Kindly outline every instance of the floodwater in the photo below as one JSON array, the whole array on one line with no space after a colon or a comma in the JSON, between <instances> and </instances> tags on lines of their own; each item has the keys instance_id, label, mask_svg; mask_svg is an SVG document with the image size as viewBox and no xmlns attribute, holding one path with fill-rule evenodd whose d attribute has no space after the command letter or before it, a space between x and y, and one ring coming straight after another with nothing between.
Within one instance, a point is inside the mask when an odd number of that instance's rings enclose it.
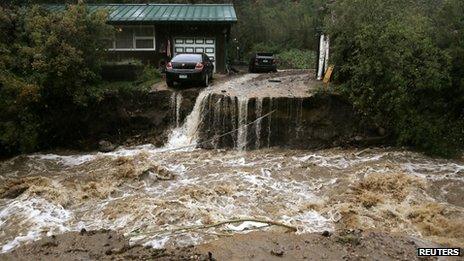
<instances>
[{"instance_id":1,"label":"floodwater","mask_svg":"<svg viewBox=\"0 0 464 261\"><path fill-rule=\"evenodd\" d=\"M295 150L276 148L246 151L246 123L255 119L246 119L247 113L239 111L243 116L237 126L237 150L207 150L195 149L205 98L212 92L225 92L238 97L241 105L254 95L239 90L258 90L248 87L249 83L263 82L280 95L290 95L280 87L257 75L245 75L223 84L207 88L198 96L194 109L182 125L177 118L166 148L156 148L151 145L127 148L122 147L112 153L65 153L22 155L0 163L0 252L8 252L20 245L43 237L70 231L110 229L126 235L134 243L140 243L157 248L197 244L235 233L244 233L258 229L282 231L281 227L269 226L265 223L249 221L204 229L179 230L179 228L201 225L209 225L224 221L239 219L254 219L279 222L295 227L298 233L307 233L351 229L376 230L410 235L456 246L464 246L464 159L456 160L433 159L417 153L401 149L380 148L359 150L360 149ZM282 82L309 79L306 75L284 76L278 80ZM177 112L182 97L176 94L172 96L173 111ZM291 93L295 97L307 93L303 84L294 83L302 88ZM257 139L256 143L269 144L268 140ZM258 138L261 128L254 129Z\"/></svg>"},{"instance_id":2,"label":"floodwater","mask_svg":"<svg viewBox=\"0 0 464 261\"><path fill-rule=\"evenodd\" d=\"M255 151L242 151L200 150L169 152L149 146L126 148L107 154L67 155L40 154L17 157L0 163L1 183L9 188L22 185L29 188L14 199L0 199L0 247L2 252L7 252L21 244L45 236L69 231L111 229L129 236L131 241L159 247L195 244L217 238L217 234L242 233L266 225L261 223L249 222L197 231L173 232L168 231L181 227L213 223L240 218L250 218L277 221L296 227L299 233L329 231L345 228L359 228L405 233L462 246L464 207L464 162L432 159L413 152L384 149L357 150L335 149L315 151L284 150L275 148ZM260 229L280 229L274 226Z\"/></svg>"}]
</instances>

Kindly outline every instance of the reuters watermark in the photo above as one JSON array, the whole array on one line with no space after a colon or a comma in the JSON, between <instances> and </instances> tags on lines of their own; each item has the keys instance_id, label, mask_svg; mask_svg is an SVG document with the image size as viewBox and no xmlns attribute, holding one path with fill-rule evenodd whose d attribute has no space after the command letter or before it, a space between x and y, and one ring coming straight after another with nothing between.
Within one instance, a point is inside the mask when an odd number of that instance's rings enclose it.
<instances>
[{"instance_id":1,"label":"reuters watermark","mask_svg":"<svg viewBox=\"0 0 464 261\"><path fill-rule=\"evenodd\" d=\"M418 248L417 250L418 252L417 253L419 257L429 257L448 256L461 256L461 249L459 248Z\"/></svg>"}]
</instances>

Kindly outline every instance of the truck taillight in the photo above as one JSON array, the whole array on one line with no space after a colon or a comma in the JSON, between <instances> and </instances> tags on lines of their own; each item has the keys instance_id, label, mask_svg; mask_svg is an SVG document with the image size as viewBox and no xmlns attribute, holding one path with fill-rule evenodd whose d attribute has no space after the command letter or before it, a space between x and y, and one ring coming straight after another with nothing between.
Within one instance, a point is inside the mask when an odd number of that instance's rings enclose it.
<instances>
[{"instance_id":1,"label":"truck taillight","mask_svg":"<svg viewBox=\"0 0 464 261\"><path fill-rule=\"evenodd\" d=\"M199 69L200 70L204 68L204 64L199 62L196 64L196 65L195 69Z\"/></svg>"},{"instance_id":2,"label":"truck taillight","mask_svg":"<svg viewBox=\"0 0 464 261\"><path fill-rule=\"evenodd\" d=\"M256 65L259 64L259 60L257 59L255 59L255 63Z\"/></svg>"},{"instance_id":3,"label":"truck taillight","mask_svg":"<svg viewBox=\"0 0 464 261\"><path fill-rule=\"evenodd\" d=\"M273 62L273 64L277 64L278 63L277 59L274 59Z\"/></svg>"},{"instance_id":4,"label":"truck taillight","mask_svg":"<svg viewBox=\"0 0 464 261\"><path fill-rule=\"evenodd\" d=\"M166 66L167 69L172 69L173 67L171 62L168 62Z\"/></svg>"}]
</instances>

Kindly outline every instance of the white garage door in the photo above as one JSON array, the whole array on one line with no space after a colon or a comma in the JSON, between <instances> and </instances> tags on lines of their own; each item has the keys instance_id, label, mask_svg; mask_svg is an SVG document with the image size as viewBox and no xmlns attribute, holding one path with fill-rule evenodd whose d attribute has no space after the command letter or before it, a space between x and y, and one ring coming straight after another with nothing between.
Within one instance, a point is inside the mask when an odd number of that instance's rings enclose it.
<instances>
[{"instance_id":1,"label":"white garage door","mask_svg":"<svg viewBox=\"0 0 464 261\"><path fill-rule=\"evenodd\" d=\"M182 53L205 53L212 59L216 60L216 42L215 38L209 37L178 37L174 39L174 55ZM216 72L216 62L214 62L215 70Z\"/></svg>"}]
</instances>

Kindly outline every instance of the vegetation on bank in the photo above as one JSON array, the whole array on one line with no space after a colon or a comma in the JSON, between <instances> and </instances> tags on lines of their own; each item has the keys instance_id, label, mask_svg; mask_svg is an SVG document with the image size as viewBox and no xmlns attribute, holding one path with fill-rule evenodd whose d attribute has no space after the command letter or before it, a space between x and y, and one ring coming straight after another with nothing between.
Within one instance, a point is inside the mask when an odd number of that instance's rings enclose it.
<instances>
[{"instance_id":1,"label":"vegetation on bank","mask_svg":"<svg viewBox=\"0 0 464 261\"><path fill-rule=\"evenodd\" d=\"M63 13L49 13L36 6L26 10L12 6L0 8L0 154L6 155L21 152L28 152L60 145L69 145L79 130L82 117L88 109L101 100L105 93L147 90L148 86L160 76L151 68L147 68L137 82L115 83L106 83L101 79L100 70L105 61L105 50L102 39L110 35L112 28L106 24L106 13L102 12L90 14L84 5L75 5Z\"/></svg>"},{"instance_id":2,"label":"vegetation on bank","mask_svg":"<svg viewBox=\"0 0 464 261\"><path fill-rule=\"evenodd\" d=\"M327 28L332 40L332 63L336 65L335 79L341 86L341 90L348 96L367 119L372 121L379 126L391 131L398 145L412 146L433 155L450 156L460 154L464 146L464 2L460 0L428 1L413 1L395 0L386 2L382 0L339 0L325 7L331 12L326 21Z\"/></svg>"}]
</instances>

